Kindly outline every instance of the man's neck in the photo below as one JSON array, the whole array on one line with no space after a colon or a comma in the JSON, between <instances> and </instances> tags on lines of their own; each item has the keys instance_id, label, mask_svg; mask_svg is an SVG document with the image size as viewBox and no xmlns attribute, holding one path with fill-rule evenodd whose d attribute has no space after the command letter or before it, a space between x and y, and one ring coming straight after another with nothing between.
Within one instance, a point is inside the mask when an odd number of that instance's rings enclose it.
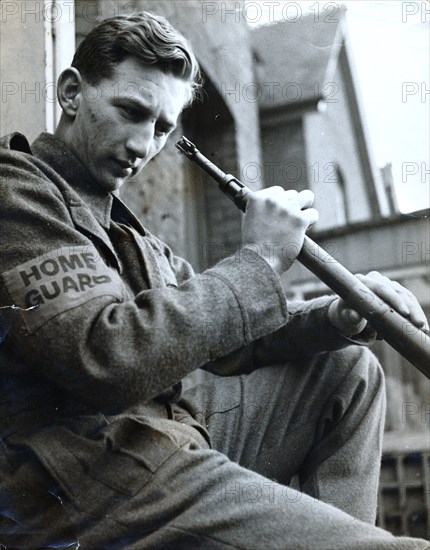
<instances>
[{"instance_id":1,"label":"man's neck","mask_svg":"<svg viewBox=\"0 0 430 550\"><path fill-rule=\"evenodd\" d=\"M65 120L65 116L66 115L62 114L58 125L54 133L54 136L70 147L69 144L71 140L71 126L70 122Z\"/></svg>"}]
</instances>

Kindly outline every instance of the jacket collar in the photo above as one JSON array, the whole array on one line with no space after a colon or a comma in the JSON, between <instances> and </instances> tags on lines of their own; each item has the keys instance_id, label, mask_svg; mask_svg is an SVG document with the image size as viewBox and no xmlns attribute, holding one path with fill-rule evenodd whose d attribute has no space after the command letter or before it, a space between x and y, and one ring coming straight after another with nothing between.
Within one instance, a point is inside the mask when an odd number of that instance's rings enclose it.
<instances>
[{"instance_id":1,"label":"jacket collar","mask_svg":"<svg viewBox=\"0 0 430 550\"><path fill-rule=\"evenodd\" d=\"M90 208L96 219L105 229L109 229L111 217L111 213L114 196L102 189L90 175L84 166L63 142L50 133L43 133L32 143L31 148L34 155L51 166L56 172L68 182Z\"/></svg>"},{"instance_id":2,"label":"jacket collar","mask_svg":"<svg viewBox=\"0 0 430 550\"><path fill-rule=\"evenodd\" d=\"M14 132L0 138L0 147L3 148L23 152L31 155L32 153L30 146L25 136L18 132Z\"/></svg>"}]
</instances>

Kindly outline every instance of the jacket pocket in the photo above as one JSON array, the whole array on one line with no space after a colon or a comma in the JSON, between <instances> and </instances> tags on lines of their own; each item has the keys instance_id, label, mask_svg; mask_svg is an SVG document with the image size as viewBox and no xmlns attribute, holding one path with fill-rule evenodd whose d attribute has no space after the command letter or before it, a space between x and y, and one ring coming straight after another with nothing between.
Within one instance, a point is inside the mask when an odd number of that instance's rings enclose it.
<instances>
[{"instance_id":1,"label":"jacket pocket","mask_svg":"<svg viewBox=\"0 0 430 550\"><path fill-rule=\"evenodd\" d=\"M181 446L156 426L156 421L151 424L132 417L121 417L97 432L92 438L84 437L64 427L53 427L33 435L26 439L26 445L31 447L64 493L66 497L87 511L99 512L106 506L110 506L112 498L131 497L137 494L151 478L158 468L176 452Z\"/></svg>"}]
</instances>

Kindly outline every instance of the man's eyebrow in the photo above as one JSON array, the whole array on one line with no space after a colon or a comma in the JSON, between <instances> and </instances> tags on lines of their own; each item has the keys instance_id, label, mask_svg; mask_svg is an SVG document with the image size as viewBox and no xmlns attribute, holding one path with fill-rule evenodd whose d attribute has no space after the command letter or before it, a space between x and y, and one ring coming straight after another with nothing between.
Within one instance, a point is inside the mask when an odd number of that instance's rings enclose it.
<instances>
[{"instance_id":1,"label":"man's eyebrow","mask_svg":"<svg viewBox=\"0 0 430 550\"><path fill-rule=\"evenodd\" d=\"M147 103L142 99L132 96L128 94L120 95L122 94L116 94L114 98L118 101L130 103L143 110L149 110L149 104Z\"/></svg>"}]
</instances>

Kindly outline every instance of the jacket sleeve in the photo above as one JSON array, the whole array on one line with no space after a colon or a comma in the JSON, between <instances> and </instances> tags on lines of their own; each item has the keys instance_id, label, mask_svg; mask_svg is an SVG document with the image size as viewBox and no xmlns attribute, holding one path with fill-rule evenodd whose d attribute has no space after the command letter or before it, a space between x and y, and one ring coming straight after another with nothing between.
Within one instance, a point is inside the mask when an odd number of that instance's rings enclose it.
<instances>
[{"instance_id":1,"label":"jacket sleeve","mask_svg":"<svg viewBox=\"0 0 430 550\"><path fill-rule=\"evenodd\" d=\"M352 345L368 346L373 344L376 338L376 331L368 326L359 334L351 338L342 335L330 322L328 316L328 309L335 296L324 296L313 300L290 302L288 306L288 319L285 325L260 338L238 351L233 352L219 359L204 366L205 370L221 376L246 373L261 367L292 361L301 360L327 352L343 349Z\"/></svg>"},{"instance_id":2,"label":"jacket sleeve","mask_svg":"<svg viewBox=\"0 0 430 550\"><path fill-rule=\"evenodd\" d=\"M250 344L207 364L203 368L219 375L232 375L246 373L260 367L290 361L303 359L331 351L339 350L352 345L361 345L368 346L374 343L376 336L376 331L369 326L353 338L349 338L341 334L329 321L328 310L331 303L337 298L332 295L305 301L292 301L288 303L288 318L286 324L277 330L274 325L267 335L254 341ZM159 247L163 247L163 251L178 279L185 280L193 275L192 267L182 259L175 256L167 245L155 238Z\"/></svg>"},{"instance_id":3,"label":"jacket sleeve","mask_svg":"<svg viewBox=\"0 0 430 550\"><path fill-rule=\"evenodd\" d=\"M8 153L0 171L1 200L0 205L0 227L3 243L1 251L1 306L15 306L21 308L16 313L4 344L16 361L26 365L65 392L69 392L84 403L103 411L120 410L154 397L196 368L230 353L285 325L288 316L285 296L277 276L266 262L251 252L239 262L236 258L228 258L200 275L187 277L184 264L180 268L184 274L183 281L179 286L144 290L131 300L118 274L99 256L91 239L75 227L68 207L62 195L41 169L26 155Z\"/></svg>"}]
</instances>

